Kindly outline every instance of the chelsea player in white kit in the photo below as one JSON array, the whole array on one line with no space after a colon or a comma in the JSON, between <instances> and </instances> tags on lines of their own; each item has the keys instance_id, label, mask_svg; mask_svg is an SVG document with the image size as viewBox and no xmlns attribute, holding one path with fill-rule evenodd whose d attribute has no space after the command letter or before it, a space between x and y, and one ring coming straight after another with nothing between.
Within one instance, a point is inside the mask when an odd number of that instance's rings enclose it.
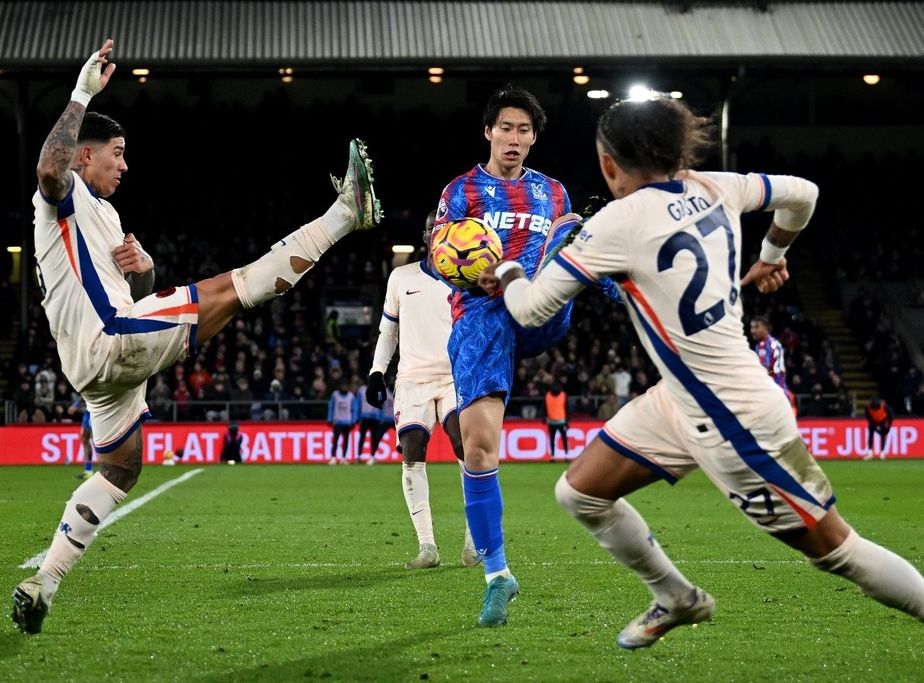
<instances>
[{"instance_id":1,"label":"chelsea player in white kit","mask_svg":"<svg viewBox=\"0 0 924 683\"><path fill-rule=\"evenodd\" d=\"M421 569L439 566L440 558L434 535L426 467L426 452L432 430L438 420L448 435L462 472L463 451L455 391L447 348L451 327L449 296L452 289L426 271L427 265L425 260L407 264L393 270L388 279L379 336L375 348L373 364L367 384L367 402L380 408L386 400L385 373L397 347L399 351L398 373L395 384L394 411L400 450L404 459L402 466L402 485L409 514L416 531L419 546L417 556L405 565L405 569ZM480 561L466 523L461 563L465 566L474 566ZM424 244L428 245L436 214L433 210L427 218L423 235Z\"/></svg>"},{"instance_id":2,"label":"chelsea player in white kit","mask_svg":"<svg viewBox=\"0 0 924 683\"><path fill-rule=\"evenodd\" d=\"M602 174L616 200L588 220L579 236L530 282L515 261L484 274L480 284L491 292L502 286L507 307L520 325L538 326L585 287L608 274L617 279L637 332L664 379L618 412L555 485L559 503L584 526L613 557L635 572L653 593L653 604L620 632L617 644L628 649L650 646L672 627L710 619L716 604L712 596L690 582L668 558L637 511L623 497L661 478L672 484L698 467L754 525L805 554L812 566L851 579L866 595L924 621L924 578L908 561L860 536L837 512L830 484L804 445L788 402L753 354L743 333L740 287L754 282L761 292L775 291L789 278L784 254L814 210L818 187L798 177L685 171L707 139L708 123L668 96L645 102L618 102L602 115L597 129L597 149ZM742 212L775 210L757 262L739 279Z\"/></svg>"},{"instance_id":3,"label":"chelsea player in white kit","mask_svg":"<svg viewBox=\"0 0 924 683\"><path fill-rule=\"evenodd\" d=\"M62 579L77 563L96 536L97 529L137 481L143 462L142 422L150 416L144 399L147 378L195 353L195 347L214 336L238 311L270 300L290 289L337 240L354 230L372 228L382 215L372 188L371 165L359 140L351 143L349 164L344 181L333 180L339 197L325 214L276 243L267 254L249 265L194 284L162 290L152 295L154 263L131 233L124 235L118 212L105 200L114 193L127 169L125 131L111 118L86 111L91 98L106 86L116 67L108 61L114 42L108 39L84 64L69 103L44 142L37 168L38 190L32 200L35 208L35 249L44 308L57 346L64 374L86 401L91 417L99 470L72 493L38 573L20 583L14 591L12 618L23 633L38 633Z\"/></svg>"}]
</instances>

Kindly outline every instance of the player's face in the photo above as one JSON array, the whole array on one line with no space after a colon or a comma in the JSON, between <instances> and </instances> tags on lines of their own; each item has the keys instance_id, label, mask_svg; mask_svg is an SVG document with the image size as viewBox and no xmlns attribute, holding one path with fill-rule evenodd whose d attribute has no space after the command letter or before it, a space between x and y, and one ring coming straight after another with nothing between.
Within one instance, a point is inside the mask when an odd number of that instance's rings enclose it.
<instances>
[{"instance_id":1,"label":"player's face","mask_svg":"<svg viewBox=\"0 0 924 683\"><path fill-rule=\"evenodd\" d=\"M507 178L516 178L521 174L523 165L531 147L536 142L536 135L530 115L524 110L512 107L506 107L501 109L493 127L485 128L485 137L490 143L490 160L488 164L488 172Z\"/></svg>"},{"instance_id":2,"label":"player's face","mask_svg":"<svg viewBox=\"0 0 924 683\"><path fill-rule=\"evenodd\" d=\"M105 144L97 144L84 148L81 159L84 169L83 177L94 189L98 195L105 198L111 196L120 184L122 174L129 170L124 156L125 150L125 141L123 137L114 137Z\"/></svg>"},{"instance_id":3,"label":"player's face","mask_svg":"<svg viewBox=\"0 0 924 683\"><path fill-rule=\"evenodd\" d=\"M768 328L760 322L756 321L752 321L750 324L750 331L752 338L758 341L763 341L768 335Z\"/></svg>"}]
</instances>

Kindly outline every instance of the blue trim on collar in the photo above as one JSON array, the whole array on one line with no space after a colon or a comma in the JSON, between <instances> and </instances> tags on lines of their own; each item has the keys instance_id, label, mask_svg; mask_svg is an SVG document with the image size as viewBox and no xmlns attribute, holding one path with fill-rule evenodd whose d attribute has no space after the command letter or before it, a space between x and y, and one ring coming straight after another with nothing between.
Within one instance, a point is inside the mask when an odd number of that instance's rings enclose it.
<instances>
[{"instance_id":1,"label":"blue trim on collar","mask_svg":"<svg viewBox=\"0 0 924 683\"><path fill-rule=\"evenodd\" d=\"M680 194L684 192L684 185L683 181L675 179L662 182L648 183L641 186L637 189L653 188L673 193Z\"/></svg>"}]
</instances>

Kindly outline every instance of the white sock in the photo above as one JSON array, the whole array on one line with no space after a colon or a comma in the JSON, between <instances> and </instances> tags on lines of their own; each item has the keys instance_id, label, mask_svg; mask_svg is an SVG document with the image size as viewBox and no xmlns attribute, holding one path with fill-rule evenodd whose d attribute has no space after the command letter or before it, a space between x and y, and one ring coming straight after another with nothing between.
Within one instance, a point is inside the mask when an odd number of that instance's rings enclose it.
<instances>
[{"instance_id":1,"label":"white sock","mask_svg":"<svg viewBox=\"0 0 924 683\"><path fill-rule=\"evenodd\" d=\"M468 523L467 516L465 520L464 543L464 547L470 547L474 548L474 541L473 541ZM458 461L460 478L462 485L463 511L464 511L466 502L465 498L464 481L464 464L462 461Z\"/></svg>"},{"instance_id":2,"label":"white sock","mask_svg":"<svg viewBox=\"0 0 924 683\"><path fill-rule=\"evenodd\" d=\"M429 501L429 488L425 462L406 463L402 463L402 484L407 507L420 544L428 543L435 544L431 511Z\"/></svg>"},{"instance_id":3,"label":"white sock","mask_svg":"<svg viewBox=\"0 0 924 683\"><path fill-rule=\"evenodd\" d=\"M623 499L612 501L587 495L574 489L563 474L556 484L555 494L559 503L598 540L599 544L616 559L633 571L646 583L656 600L663 605L668 607L681 603L687 603L694 587L674 565L651 534L647 525L637 511Z\"/></svg>"},{"instance_id":4,"label":"white sock","mask_svg":"<svg viewBox=\"0 0 924 683\"><path fill-rule=\"evenodd\" d=\"M46 599L50 601L64 576L73 568L86 551L95 538L99 525L127 494L106 480L101 473L97 472L76 489L66 504L63 516L50 546L38 572L43 581L43 587Z\"/></svg>"},{"instance_id":5,"label":"white sock","mask_svg":"<svg viewBox=\"0 0 924 683\"><path fill-rule=\"evenodd\" d=\"M888 606L897 608L924 622L924 578L908 561L892 552L860 536L852 529L842 544L826 556L819 558L809 558L810 563L820 569L844 577L855 583L863 593Z\"/></svg>"},{"instance_id":6,"label":"white sock","mask_svg":"<svg viewBox=\"0 0 924 683\"><path fill-rule=\"evenodd\" d=\"M351 231L355 223L355 218L347 205L338 198L323 216L300 228L275 244L270 251L254 262L231 271L232 282L243 308L252 308L285 293L295 285L333 244Z\"/></svg>"},{"instance_id":7,"label":"white sock","mask_svg":"<svg viewBox=\"0 0 924 683\"><path fill-rule=\"evenodd\" d=\"M486 583L490 584L493 579L499 576L503 576L507 578L511 578L512 574L509 569L509 567L505 567L504 569L496 572L490 573L486 573L485 576Z\"/></svg>"}]
</instances>

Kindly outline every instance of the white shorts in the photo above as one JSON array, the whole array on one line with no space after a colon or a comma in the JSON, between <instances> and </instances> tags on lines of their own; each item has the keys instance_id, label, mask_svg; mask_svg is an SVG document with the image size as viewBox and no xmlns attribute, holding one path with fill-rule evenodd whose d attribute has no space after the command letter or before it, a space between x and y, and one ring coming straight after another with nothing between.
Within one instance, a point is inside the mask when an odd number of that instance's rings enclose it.
<instances>
[{"instance_id":1,"label":"white shorts","mask_svg":"<svg viewBox=\"0 0 924 683\"><path fill-rule=\"evenodd\" d=\"M400 440L401 434L412 429L423 429L427 434L431 433L438 420L442 425L456 409L457 405L454 385L451 378L434 382L416 382L412 380L400 380L396 385L394 402L397 436Z\"/></svg>"},{"instance_id":2,"label":"white shorts","mask_svg":"<svg viewBox=\"0 0 924 683\"><path fill-rule=\"evenodd\" d=\"M706 427L693 425L678 409L663 382L659 382L655 387L631 401L606 423L599 435L605 444L617 452L645 466L672 484L699 467L740 511L758 527L772 533L777 533L812 527L825 515L835 500L829 481L807 449L800 435L788 404L783 395L766 398L766 416L748 430L742 426L726 439L711 424L703 436L693 436Z\"/></svg>"},{"instance_id":3,"label":"white shorts","mask_svg":"<svg viewBox=\"0 0 924 683\"><path fill-rule=\"evenodd\" d=\"M184 287L165 289L142 299L117 314L119 332L115 334L109 354L99 374L81 392L91 416L94 446L98 452L103 454L115 451L150 414L145 400L147 380L156 373L171 366L195 350L195 337L198 320L198 295L194 284Z\"/></svg>"}]
</instances>

